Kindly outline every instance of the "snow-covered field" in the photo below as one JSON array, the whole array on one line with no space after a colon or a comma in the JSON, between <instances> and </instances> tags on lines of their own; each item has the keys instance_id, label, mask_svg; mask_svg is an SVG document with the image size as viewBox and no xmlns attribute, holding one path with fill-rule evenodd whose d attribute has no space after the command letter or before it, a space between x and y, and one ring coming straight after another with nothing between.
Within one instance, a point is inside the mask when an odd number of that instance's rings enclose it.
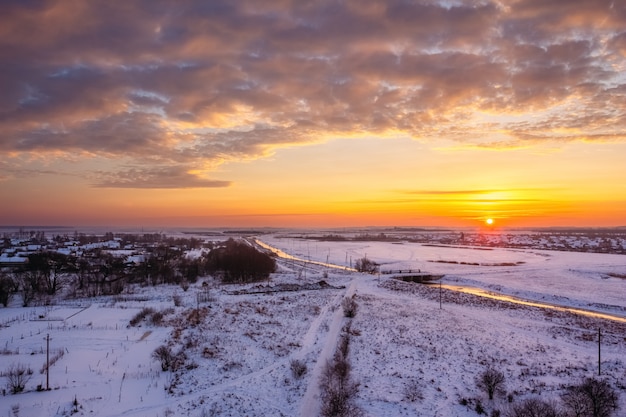
<instances>
[{"instance_id":1,"label":"snow-covered field","mask_svg":"<svg viewBox=\"0 0 626 417\"><path fill-rule=\"evenodd\" d=\"M335 288L261 294L233 294L240 286L220 286L207 277L186 291L174 286L139 288L115 297L60 301L51 307L0 308L0 373L19 362L34 371L23 393L0 395L0 417L9 416L315 416L319 414L319 378L324 364L332 355L345 322L340 305L345 296L354 294L359 309L351 325L350 361L353 377L360 385L356 403L369 416L476 416L475 406L479 400L486 410L505 410L509 404L531 396L557 400L564 387L598 374L598 328L602 331L601 373L620 393L620 416L626 413L626 284L626 256L533 250L477 249L388 242L322 242L263 235L260 240L298 258L349 267L356 260L365 256L381 265L382 270L416 270L444 274L443 284L474 287L531 300L603 312L617 317L612 321L555 310L518 305L430 286L400 282L386 274L368 275L295 260L284 260L268 285L283 283L313 283L323 280ZM490 401L477 387L473 378L489 364L505 373L507 394ZM159 345L167 345L182 361L178 371L164 371L151 354ZM50 335L50 357L59 357L50 368L48 392L45 373L46 335ZM134 327L129 322L146 306L164 315L158 320L149 314ZM307 372L299 379L292 374L289 363L296 358L307 364ZM198 294L204 293L203 280L209 284L209 297L198 302Z\"/></svg>"}]
</instances>

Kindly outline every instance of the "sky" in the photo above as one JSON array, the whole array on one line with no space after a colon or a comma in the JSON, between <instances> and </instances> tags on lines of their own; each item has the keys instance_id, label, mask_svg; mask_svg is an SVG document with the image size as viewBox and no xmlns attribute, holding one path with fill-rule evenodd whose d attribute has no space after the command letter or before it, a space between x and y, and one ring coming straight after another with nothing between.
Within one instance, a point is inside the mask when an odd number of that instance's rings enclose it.
<instances>
[{"instance_id":1,"label":"sky","mask_svg":"<svg viewBox=\"0 0 626 417\"><path fill-rule=\"evenodd\" d=\"M439 226L446 227L480 227L491 217L494 227L626 226L626 2L598 0L440 1L369 1L212 0L150 1L2 0L0 10L0 225L253 227Z\"/></svg>"}]
</instances>

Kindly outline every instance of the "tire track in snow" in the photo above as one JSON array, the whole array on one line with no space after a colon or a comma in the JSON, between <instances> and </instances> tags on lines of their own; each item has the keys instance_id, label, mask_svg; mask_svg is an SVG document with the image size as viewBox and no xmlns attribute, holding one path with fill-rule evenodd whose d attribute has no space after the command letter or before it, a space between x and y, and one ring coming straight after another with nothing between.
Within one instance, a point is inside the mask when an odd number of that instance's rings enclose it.
<instances>
[{"instance_id":1,"label":"tire track in snow","mask_svg":"<svg viewBox=\"0 0 626 417\"><path fill-rule=\"evenodd\" d=\"M320 411L321 405L319 401L320 393L319 381L324 367L329 359L331 360L335 352L341 330L343 327L345 320L341 306L341 301L345 297L351 297L355 292L358 278L354 278L350 283L345 292L339 295L333 299L332 304L335 308L331 323L325 339L324 345L309 378L309 382L301 404L299 417L318 417ZM304 339L310 338L314 343L315 332L308 332ZM313 329L313 326L309 329Z\"/></svg>"}]
</instances>

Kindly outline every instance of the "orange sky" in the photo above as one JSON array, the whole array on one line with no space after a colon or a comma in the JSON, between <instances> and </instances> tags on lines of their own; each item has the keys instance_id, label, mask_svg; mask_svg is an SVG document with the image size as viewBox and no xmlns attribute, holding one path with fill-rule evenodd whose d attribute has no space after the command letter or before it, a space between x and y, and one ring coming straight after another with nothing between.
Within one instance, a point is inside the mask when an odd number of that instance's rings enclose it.
<instances>
[{"instance_id":1,"label":"orange sky","mask_svg":"<svg viewBox=\"0 0 626 417\"><path fill-rule=\"evenodd\" d=\"M626 4L609 1L534 2L528 1L470 3L342 1L293 2L287 1L194 1L172 4L58 1L40 3L13 2L0 5L0 133L0 225L211 226L345 227L352 226L479 226L492 217L498 227L571 226L622 226L626 224Z\"/></svg>"}]
</instances>

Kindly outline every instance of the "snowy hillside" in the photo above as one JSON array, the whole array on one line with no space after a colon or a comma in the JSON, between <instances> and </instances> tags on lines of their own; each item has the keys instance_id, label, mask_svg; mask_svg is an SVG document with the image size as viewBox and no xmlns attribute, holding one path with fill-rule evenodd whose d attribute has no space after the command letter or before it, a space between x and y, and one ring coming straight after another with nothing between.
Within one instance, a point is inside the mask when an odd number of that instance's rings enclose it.
<instances>
[{"instance_id":1,"label":"snowy hillside","mask_svg":"<svg viewBox=\"0 0 626 417\"><path fill-rule=\"evenodd\" d=\"M565 387L598 374L598 328L602 335L601 373L620 393L620 413L626 412L626 278L626 256L519 249L442 247L403 242L323 242L264 235L260 240L297 258L279 260L279 269L264 286L276 287L273 293L254 286L219 285L210 278L202 279L186 291L176 286L137 287L118 296L58 301L54 306L21 308L15 304L0 310L0 373L18 364L33 370L22 393L0 395L0 416L290 416L317 416L320 409L320 378L327 360L331 360L346 324L350 321L350 361L353 380L360 385L354 402L368 416L475 416L479 401L488 414L530 397L558 400ZM389 274L361 274L350 270L351 262L365 256L380 264L383 271L418 270L444 275L442 288L398 281ZM539 302L601 312L614 317L607 320L560 310L521 305L451 290L447 286L475 287ZM491 400L476 386L475 377L490 364L505 374L505 393ZM166 347L177 363L165 371L152 354L160 346ZM353 296L359 306L354 319L345 318L340 305L345 296ZM46 335L50 335L50 390L46 390ZM306 365L306 372L298 377L290 368L295 359ZM278 287L279 283L313 284L325 281L324 285Z\"/></svg>"}]
</instances>

